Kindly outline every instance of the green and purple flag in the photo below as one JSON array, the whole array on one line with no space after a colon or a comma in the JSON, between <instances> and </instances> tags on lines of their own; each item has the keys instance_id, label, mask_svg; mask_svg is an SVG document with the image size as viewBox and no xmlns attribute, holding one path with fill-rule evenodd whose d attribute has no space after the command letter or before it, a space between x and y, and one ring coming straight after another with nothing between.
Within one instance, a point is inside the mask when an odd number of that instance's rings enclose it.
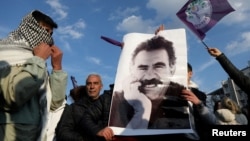
<instances>
[{"instance_id":1,"label":"green and purple flag","mask_svg":"<svg viewBox=\"0 0 250 141\"><path fill-rule=\"evenodd\" d=\"M206 32L210 30L215 24L225 16L231 12L235 11L228 2L227 0L189 0L176 14L183 23L185 24L202 40L206 37Z\"/></svg>"}]
</instances>

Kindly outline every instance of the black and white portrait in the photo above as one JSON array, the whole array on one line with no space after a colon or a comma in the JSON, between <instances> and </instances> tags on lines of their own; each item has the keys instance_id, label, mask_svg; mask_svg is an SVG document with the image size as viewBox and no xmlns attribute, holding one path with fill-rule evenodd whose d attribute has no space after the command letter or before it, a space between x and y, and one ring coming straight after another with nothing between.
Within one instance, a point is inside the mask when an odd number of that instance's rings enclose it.
<instances>
[{"instance_id":1,"label":"black and white portrait","mask_svg":"<svg viewBox=\"0 0 250 141\"><path fill-rule=\"evenodd\" d=\"M120 58L118 66L110 113L109 126L114 129L115 134L126 135L164 134L176 132L183 133L192 132L190 111L188 102L180 98L181 91L187 86L187 50L185 30L183 29L174 29L172 30L166 30L160 31L157 35L151 34L131 33L124 36L124 46Z\"/></svg>"}]
</instances>

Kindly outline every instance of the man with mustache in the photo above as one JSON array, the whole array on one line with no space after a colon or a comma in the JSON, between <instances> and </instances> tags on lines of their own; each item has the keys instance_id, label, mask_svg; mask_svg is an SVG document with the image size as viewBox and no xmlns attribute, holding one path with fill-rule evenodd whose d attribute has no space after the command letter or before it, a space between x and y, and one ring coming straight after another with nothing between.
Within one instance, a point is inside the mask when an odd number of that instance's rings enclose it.
<instances>
[{"instance_id":1,"label":"man with mustache","mask_svg":"<svg viewBox=\"0 0 250 141\"><path fill-rule=\"evenodd\" d=\"M154 37L140 44L135 50L132 57L131 68L131 76L126 78L124 81L123 90L119 92L115 91L113 95L109 126L123 127L135 129L175 129L190 128L187 111L188 105L187 101L183 100L179 97L184 86L171 81L170 78L175 74L176 60L175 51L172 42L167 40L160 36L154 36Z\"/></svg>"}]
</instances>

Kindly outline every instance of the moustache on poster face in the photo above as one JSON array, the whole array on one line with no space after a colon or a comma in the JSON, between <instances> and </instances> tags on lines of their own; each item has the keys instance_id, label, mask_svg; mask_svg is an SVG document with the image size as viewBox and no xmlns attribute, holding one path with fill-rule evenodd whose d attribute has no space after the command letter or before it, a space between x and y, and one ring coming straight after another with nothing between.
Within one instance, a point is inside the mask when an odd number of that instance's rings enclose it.
<instances>
[{"instance_id":1,"label":"moustache on poster face","mask_svg":"<svg viewBox=\"0 0 250 141\"><path fill-rule=\"evenodd\" d=\"M145 80L141 80L139 81L141 84L138 88L139 91L143 93L145 93L145 92L144 88L148 86L148 85L152 86L156 86L155 87L159 85L162 85L163 83L161 80L157 79L153 78L155 79Z\"/></svg>"}]
</instances>

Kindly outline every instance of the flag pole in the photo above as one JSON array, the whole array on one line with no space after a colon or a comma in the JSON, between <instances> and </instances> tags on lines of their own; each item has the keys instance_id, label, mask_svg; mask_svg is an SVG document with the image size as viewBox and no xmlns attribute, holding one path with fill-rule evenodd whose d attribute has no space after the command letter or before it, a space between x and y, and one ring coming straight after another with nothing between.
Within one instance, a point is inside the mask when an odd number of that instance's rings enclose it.
<instances>
[{"instance_id":1,"label":"flag pole","mask_svg":"<svg viewBox=\"0 0 250 141\"><path fill-rule=\"evenodd\" d=\"M73 88L77 88L78 87L77 82L78 81L76 81L74 76L71 76L71 80L73 85Z\"/></svg>"},{"instance_id":2,"label":"flag pole","mask_svg":"<svg viewBox=\"0 0 250 141\"><path fill-rule=\"evenodd\" d=\"M205 49L209 49L209 48L206 43L202 40L201 39L202 44L207 48Z\"/></svg>"},{"instance_id":3,"label":"flag pole","mask_svg":"<svg viewBox=\"0 0 250 141\"><path fill-rule=\"evenodd\" d=\"M118 46L122 48L123 47L123 43L110 38L103 36L101 36L101 40L102 39L114 45Z\"/></svg>"}]
</instances>

